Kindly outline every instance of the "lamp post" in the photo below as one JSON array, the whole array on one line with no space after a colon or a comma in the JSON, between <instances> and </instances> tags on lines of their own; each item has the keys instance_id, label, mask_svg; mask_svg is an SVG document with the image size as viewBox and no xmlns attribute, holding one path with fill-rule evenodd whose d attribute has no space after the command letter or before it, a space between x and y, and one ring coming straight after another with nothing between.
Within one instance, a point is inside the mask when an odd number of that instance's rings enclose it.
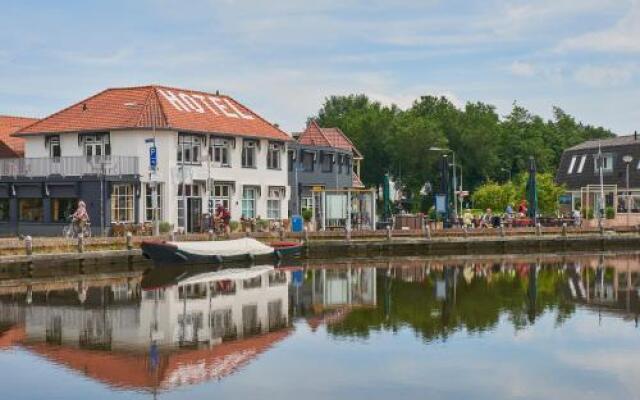
<instances>
[{"instance_id":1,"label":"lamp post","mask_svg":"<svg viewBox=\"0 0 640 400\"><path fill-rule=\"evenodd\" d=\"M630 155L625 155L623 158L623 162L625 163L626 169L626 195L627 199L626 203L627 219L627 225L628 227L630 223L631 201L630 187L629 178L629 170L630 164L634 158Z\"/></svg>"},{"instance_id":2,"label":"lamp post","mask_svg":"<svg viewBox=\"0 0 640 400\"><path fill-rule=\"evenodd\" d=\"M434 147L432 146L427 150L432 151L450 153L452 154L452 164L453 168L452 183L454 198L454 217L457 218L458 214L456 195L457 178L456 175L456 160L455 153L453 150L446 148Z\"/></svg>"}]
</instances>

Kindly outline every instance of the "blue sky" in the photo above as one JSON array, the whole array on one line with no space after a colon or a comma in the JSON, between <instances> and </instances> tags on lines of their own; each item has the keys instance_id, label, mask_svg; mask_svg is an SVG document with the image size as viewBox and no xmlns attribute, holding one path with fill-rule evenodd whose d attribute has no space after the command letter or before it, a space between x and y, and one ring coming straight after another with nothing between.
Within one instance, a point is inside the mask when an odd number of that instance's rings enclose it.
<instances>
[{"instance_id":1,"label":"blue sky","mask_svg":"<svg viewBox=\"0 0 640 400\"><path fill-rule=\"evenodd\" d=\"M619 134L627 134L640 127L640 0L564 0L506 1L411 0L381 1L321 0L235 1L231 0L49 1L4 1L0 16L0 114L44 116L107 87L156 83L201 90L217 90L231 95L287 130L300 130L308 116L315 114L326 96L334 94L364 93L385 103L408 107L416 97L424 94L445 95L460 106L469 101L481 101L496 105L500 114L508 114L514 101L548 118L555 104L585 122L610 128Z\"/></svg>"}]
</instances>

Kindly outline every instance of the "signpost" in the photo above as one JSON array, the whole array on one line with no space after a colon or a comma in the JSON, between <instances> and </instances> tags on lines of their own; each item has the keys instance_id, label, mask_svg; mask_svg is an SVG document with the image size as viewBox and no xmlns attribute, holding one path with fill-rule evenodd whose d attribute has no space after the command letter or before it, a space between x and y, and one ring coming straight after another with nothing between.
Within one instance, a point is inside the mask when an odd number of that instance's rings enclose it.
<instances>
[{"instance_id":1,"label":"signpost","mask_svg":"<svg viewBox=\"0 0 640 400\"><path fill-rule=\"evenodd\" d=\"M158 185L156 177L157 167L157 148L155 142L155 138L149 138L144 141L151 144L149 148L149 185L152 191L151 196L152 217L153 231L154 236L159 236L158 205Z\"/></svg>"}]
</instances>

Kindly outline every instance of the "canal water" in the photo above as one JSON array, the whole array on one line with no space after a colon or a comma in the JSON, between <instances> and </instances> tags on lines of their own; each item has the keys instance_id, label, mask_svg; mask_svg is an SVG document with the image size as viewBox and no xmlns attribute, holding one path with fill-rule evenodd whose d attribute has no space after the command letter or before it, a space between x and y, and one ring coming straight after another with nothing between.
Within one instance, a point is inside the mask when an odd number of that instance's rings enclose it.
<instances>
[{"instance_id":1,"label":"canal water","mask_svg":"<svg viewBox=\"0 0 640 400\"><path fill-rule=\"evenodd\" d=\"M173 267L133 268L56 276L13 276L0 280L0 399L210 399L214 398L329 399L631 399L640 397L640 338L638 324L640 277L640 254L608 254L559 256L541 255L467 259L410 258L368 261L344 260L336 263L271 266L219 270Z\"/></svg>"}]
</instances>

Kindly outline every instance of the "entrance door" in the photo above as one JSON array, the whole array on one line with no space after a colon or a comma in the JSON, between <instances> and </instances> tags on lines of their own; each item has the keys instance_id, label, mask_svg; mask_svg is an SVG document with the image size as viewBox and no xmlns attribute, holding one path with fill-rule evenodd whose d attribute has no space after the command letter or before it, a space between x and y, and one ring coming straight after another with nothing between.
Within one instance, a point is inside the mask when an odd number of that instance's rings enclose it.
<instances>
[{"instance_id":1,"label":"entrance door","mask_svg":"<svg viewBox=\"0 0 640 400\"><path fill-rule=\"evenodd\" d=\"M187 232L201 232L202 203L201 198L197 197L187 198L187 218L188 216L187 225Z\"/></svg>"}]
</instances>

